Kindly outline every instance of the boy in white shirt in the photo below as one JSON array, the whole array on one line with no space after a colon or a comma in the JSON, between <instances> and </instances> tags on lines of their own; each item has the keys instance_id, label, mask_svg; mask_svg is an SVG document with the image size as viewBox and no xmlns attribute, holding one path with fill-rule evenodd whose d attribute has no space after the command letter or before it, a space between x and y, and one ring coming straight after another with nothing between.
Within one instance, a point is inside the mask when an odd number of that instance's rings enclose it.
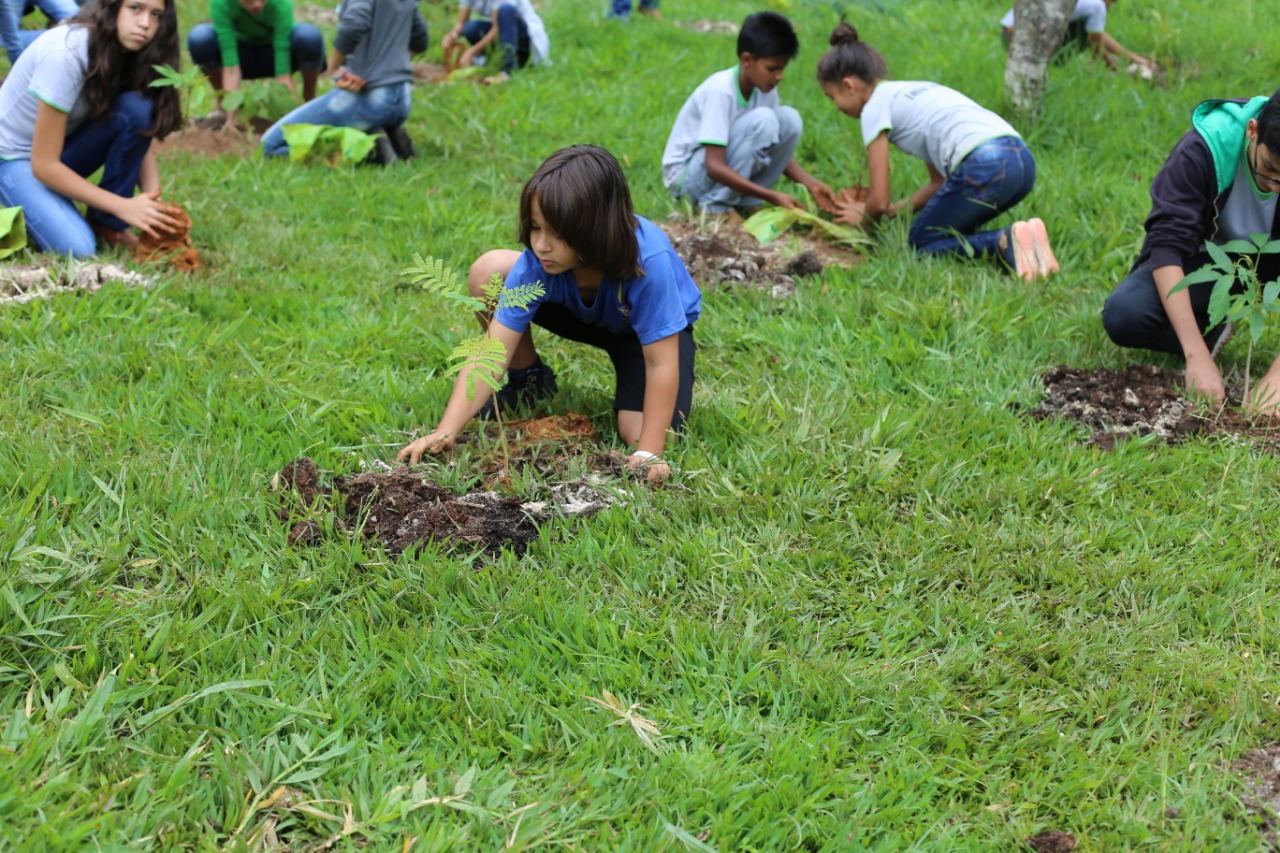
<instances>
[{"instance_id":1,"label":"boy in white shirt","mask_svg":"<svg viewBox=\"0 0 1280 853\"><path fill-rule=\"evenodd\" d=\"M775 12L761 12L746 17L737 41L738 65L709 76L684 103L669 136L662 160L664 185L677 197L690 197L708 214L749 213L766 202L790 209L800 205L795 197L772 188L783 174L806 187L822 209L835 212L835 197L830 187L809 175L792 156L803 130L803 122L796 109L780 105L777 90L787 64L798 54L798 40L789 19Z\"/></svg>"}]
</instances>

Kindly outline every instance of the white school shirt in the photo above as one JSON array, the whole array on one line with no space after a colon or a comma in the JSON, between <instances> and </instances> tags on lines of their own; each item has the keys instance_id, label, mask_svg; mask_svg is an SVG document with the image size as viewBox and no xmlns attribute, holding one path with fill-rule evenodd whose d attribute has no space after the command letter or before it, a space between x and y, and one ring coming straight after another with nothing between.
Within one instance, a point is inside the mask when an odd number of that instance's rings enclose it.
<instances>
[{"instance_id":1,"label":"white school shirt","mask_svg":"<svg viewBox=\"0 0 1280 853\"><path fill-rule=\"evenodd\" d=\"M678 114L667 141L662 158L663 181L668 190L675 192L681 187L685 165L703 145L727 146L731 124L741 115L758 107L776 108L780 103L777 87L766 94L754 88L749 98L743 98L739 84L739 65L731 68L712 74L689 96Z\"/></svg>"},{"instance_id":2,"label":"white school shirt","mask_svg":"<svg viewBox=\"0 0 1280 853\"><path fill-rule=\"evenodd\" d=\"M45 32L24 50L0 89L0 160L30 160L38 106L41 101L68 114L67 135L72 132L88 117L88 107L80 98L88 68L88 30L81 26L61 25Z\"/></svg>"},{"instance_id":3,"label":"white school shirt","mask_svg":"<svg viewBox=\"0 0 1280 853\"><path fill-rule=\"evenodd\" d=\"M889 131L889 141L907 153L922 159L944 175L949 175L961 161L979 145L994 138L1020 135L1000 116L982 107L959 92L933 82L881 81L863 108L860 120L864 144L869 145L882 131Z\"/></svg>"}]
</instances>

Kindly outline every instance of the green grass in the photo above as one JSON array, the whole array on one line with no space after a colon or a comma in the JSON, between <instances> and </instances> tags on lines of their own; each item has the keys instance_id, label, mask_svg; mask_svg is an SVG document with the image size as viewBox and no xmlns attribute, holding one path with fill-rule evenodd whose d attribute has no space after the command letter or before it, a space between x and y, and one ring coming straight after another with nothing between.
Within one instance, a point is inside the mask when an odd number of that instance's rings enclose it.
<instances>
[{"instance_id":1,"label":"green grass","mask_svg":"<svg viewBox=\"0 0 1280 853\"><path fill-rule=\"evenodd\" d=\"M1133 49L1197 63L1197 75L1153 89L1077 57L1056 68L1042 120L1026 132L1040 167L1038 187L1015 213L1046 218L1065 272L1034 288L984 265L914 259L897 224L863 266L805 281L787 303L750 293L707 292L697 329L699 378L689 436L672 454L692 492L660 491L575 525L547 527L527 555L473 568L468 555L432 551L398 563L362 541L290 550L268 489L272 473L300 454L342 473L369 457L390 458L415 427L434 424L450 390L443 365L470 318L445 316L438 301L395 286L416 251L463 265L483 249L511 245L520 183L557 146L590 141L611 148L627 167L639 212L659 220L675 207L660 185L659 156L676 109L698 81L733 62L733 37L603 18L605 0L544 3L556 62L498 87L417 88L410 128L422 157L386 171L230 160L166 160L165 184L191 211L209 270L143 291L120 288L0 309L0 848L19 849L246 849L273 832L283 850L320 845L352 821L333 849L520 849L917 850L1010 849L1041 829L1069 829L1086 849L1257 850L1227 765L1247 748L1276 739L1280 618L1274 605L1276 458L1220 438L1171 447L1140 439L1101 453L1072 425L1027 420L1009 405L1038 402L1038 373L1056 364L1119 367L1146 356L1113 348L1097 321L1101 302L1138 250L1149 182L1202 97L1266 94L1277 79L1267 33L1279 2L1117 4L1110 31ZM899 78L936 79L1004 110L998 4L964 0L850 4L852 18ZM830 107L811 75L837 11L831 4L794 3L803 46L782 93L807 119L800 159L829 184L848 185L865 172L857 126ZM610 432L608 363L574 345L545 341L568 402ZM588 698L607 689L662 729L657 755ZM740 19L752 5L690 0L663 9L668 19ZM894 154L895 197L924 180L924 166ZM435 60L452 7L428 6ZM299 792L257 809L282 784ZM184 0L184 30L202 17Z\"/></svg>"}]
</instances>

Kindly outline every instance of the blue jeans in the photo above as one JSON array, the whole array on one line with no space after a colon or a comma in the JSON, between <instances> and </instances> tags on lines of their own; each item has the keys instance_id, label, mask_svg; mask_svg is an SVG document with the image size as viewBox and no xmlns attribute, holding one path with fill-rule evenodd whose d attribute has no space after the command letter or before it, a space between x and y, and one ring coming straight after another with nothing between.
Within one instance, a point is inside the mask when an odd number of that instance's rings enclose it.
<instances>
[{"instance_id":1,"label":"blue jeans","mask_svg":"<svg viewBox=\"0 0 1280 853\"><path fill-rule=\"evenodd\" d=\"M265 156L286 156L289 147L284 139L283 126L293 124L310 124L351 127L364 131L382 127L395 127L407 121L410 109L410 81L368 88L356 93L336 88L293 110L273 125L263 136L262 147Z\"/></svg>"},{"instance_id":2,"label":"blue jeans","mask_svg":"<svg viewBox=\"0 0 1280 853\"><path fill-rule=\"evenodd\" d=\"M291 71L323 69L326 65L323 35L315 25L303 22L294 25L290 37ZM188 36L188 47L193 62L207 72L222 67L222 56L212 24L203 23L195 26ZM250 45L238 41L238 52L242 79L249 80L276 77L274 46L270 44L262 45Z\"/></svg>"},{"instance_id":3,"label":"blue jeans","mask_svg":"<svg viewBox=\"0 0 1280 853\"><path fill-rule=\"evenodd\" d=\"M21 25L21 18L35 9L37 5L52 24L78 14L79 8L73 0L41 0L37 3L30 3L23 0L0 0L0 45L5 49L11 64L16 62L22 51L44 32L43 30L22 30Z\"/></svg>"},{"instance_id":4,"label":"blue jeans","mask_svg":"<svg viewBox=\"0 0 1280 853\"><path fill-rule=\"evenodd\" d=\"M1034 158L1024 142L1016 137L1000 137L983 143L967 155L915 217L908 233L909 244L918 252L924 254L968 254L968 248L978 257L1002 255L998 242L1008 229L980 232L978 228L1020 202L1033 189L1036 173Z\"/></svg>"},{"instance_id":5,"label":"blue jeans","mask_svg":"<svg viewBox=\"0 0 1280 853\"><path fill-rule=\"evenodd\" d=\"M771 188L778 180L791 160L803 130L803 121L796 109L786 106L776 108L758 107L739 116L731 125L729 142L725 149L725 162L731 170L761 186ZM737 206L758 207L763 201L752 196L744 196L711 178L706 171L706 146L701 146L686 164L683 179L675 194L691 198L707 213L726 213Z\"/></svg>"},{"instance_id":6,"label":"blue jeans","mask_svg":"<svg viewBox=\"0 0 1280 853\"><path fill-rule=\"evenodd\" d=\"M632 10L632 4L631 0L612 0L611 9L607 16L624 19L628 18ZM655 11L659 6L659 0L641 0L639 7L641 11Z\"/></svg>"},{"instance_id":7,"label":"blue jeans","mask_svg":"<svg viewBox=\"0 0 1280 853\"><path fill-rule=\"evenodd\" d=\"M500 70L511 73L518 67L523 67L528 64L531 48L527 25L512 4L504 4L497 9L496 13L502 52ZM492 22L485 20L468 20L460 35L473 45L486 35L492 27Z\"/></svg>"},{"instance_id":8,"label":"blue jeans","mask_svg":"<svg viewBox=\"0 0 1280 853\"><path fill-rule=\"evenodd\" d=\"M100 168L104 171L98 187L123 198L131 198L137 186L141 166L152 142L151 138L140 134L151 127L152 101L140 92L127 92L118 96L111 116L99 125L88 119L68 136L63 148L61 162L86 179ZM130 226L116 216L91 208L85 220L70 199L53 191L33 175L30 160L0 160L0 207L22 206L29 236L40 250L82 257L93 256L96 251L96 239L89 222L109 229L124 230Z\"/></svg>"}]
</instances>

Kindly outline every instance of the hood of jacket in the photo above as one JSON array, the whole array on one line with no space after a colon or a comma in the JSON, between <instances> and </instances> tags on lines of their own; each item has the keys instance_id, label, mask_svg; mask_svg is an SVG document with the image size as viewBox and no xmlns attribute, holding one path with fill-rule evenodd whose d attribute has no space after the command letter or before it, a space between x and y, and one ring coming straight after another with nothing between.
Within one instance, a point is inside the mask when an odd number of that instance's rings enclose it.
<instances>
[{"instance_id":1,"label":"hood of jacket","mask_svg":"<svg viewBox=\"0 0 1280 853\"><path fill-rule=\"evenodd\" d=\"M1200 103L1193 112L1192 125L1210 149L1214 164L1219 194L1225 191L1234 180L1239 156L1248 121L1256 117L1269 98L1264 95L1247 100L1211 99Z\"/></svg>"}]
</instances>

